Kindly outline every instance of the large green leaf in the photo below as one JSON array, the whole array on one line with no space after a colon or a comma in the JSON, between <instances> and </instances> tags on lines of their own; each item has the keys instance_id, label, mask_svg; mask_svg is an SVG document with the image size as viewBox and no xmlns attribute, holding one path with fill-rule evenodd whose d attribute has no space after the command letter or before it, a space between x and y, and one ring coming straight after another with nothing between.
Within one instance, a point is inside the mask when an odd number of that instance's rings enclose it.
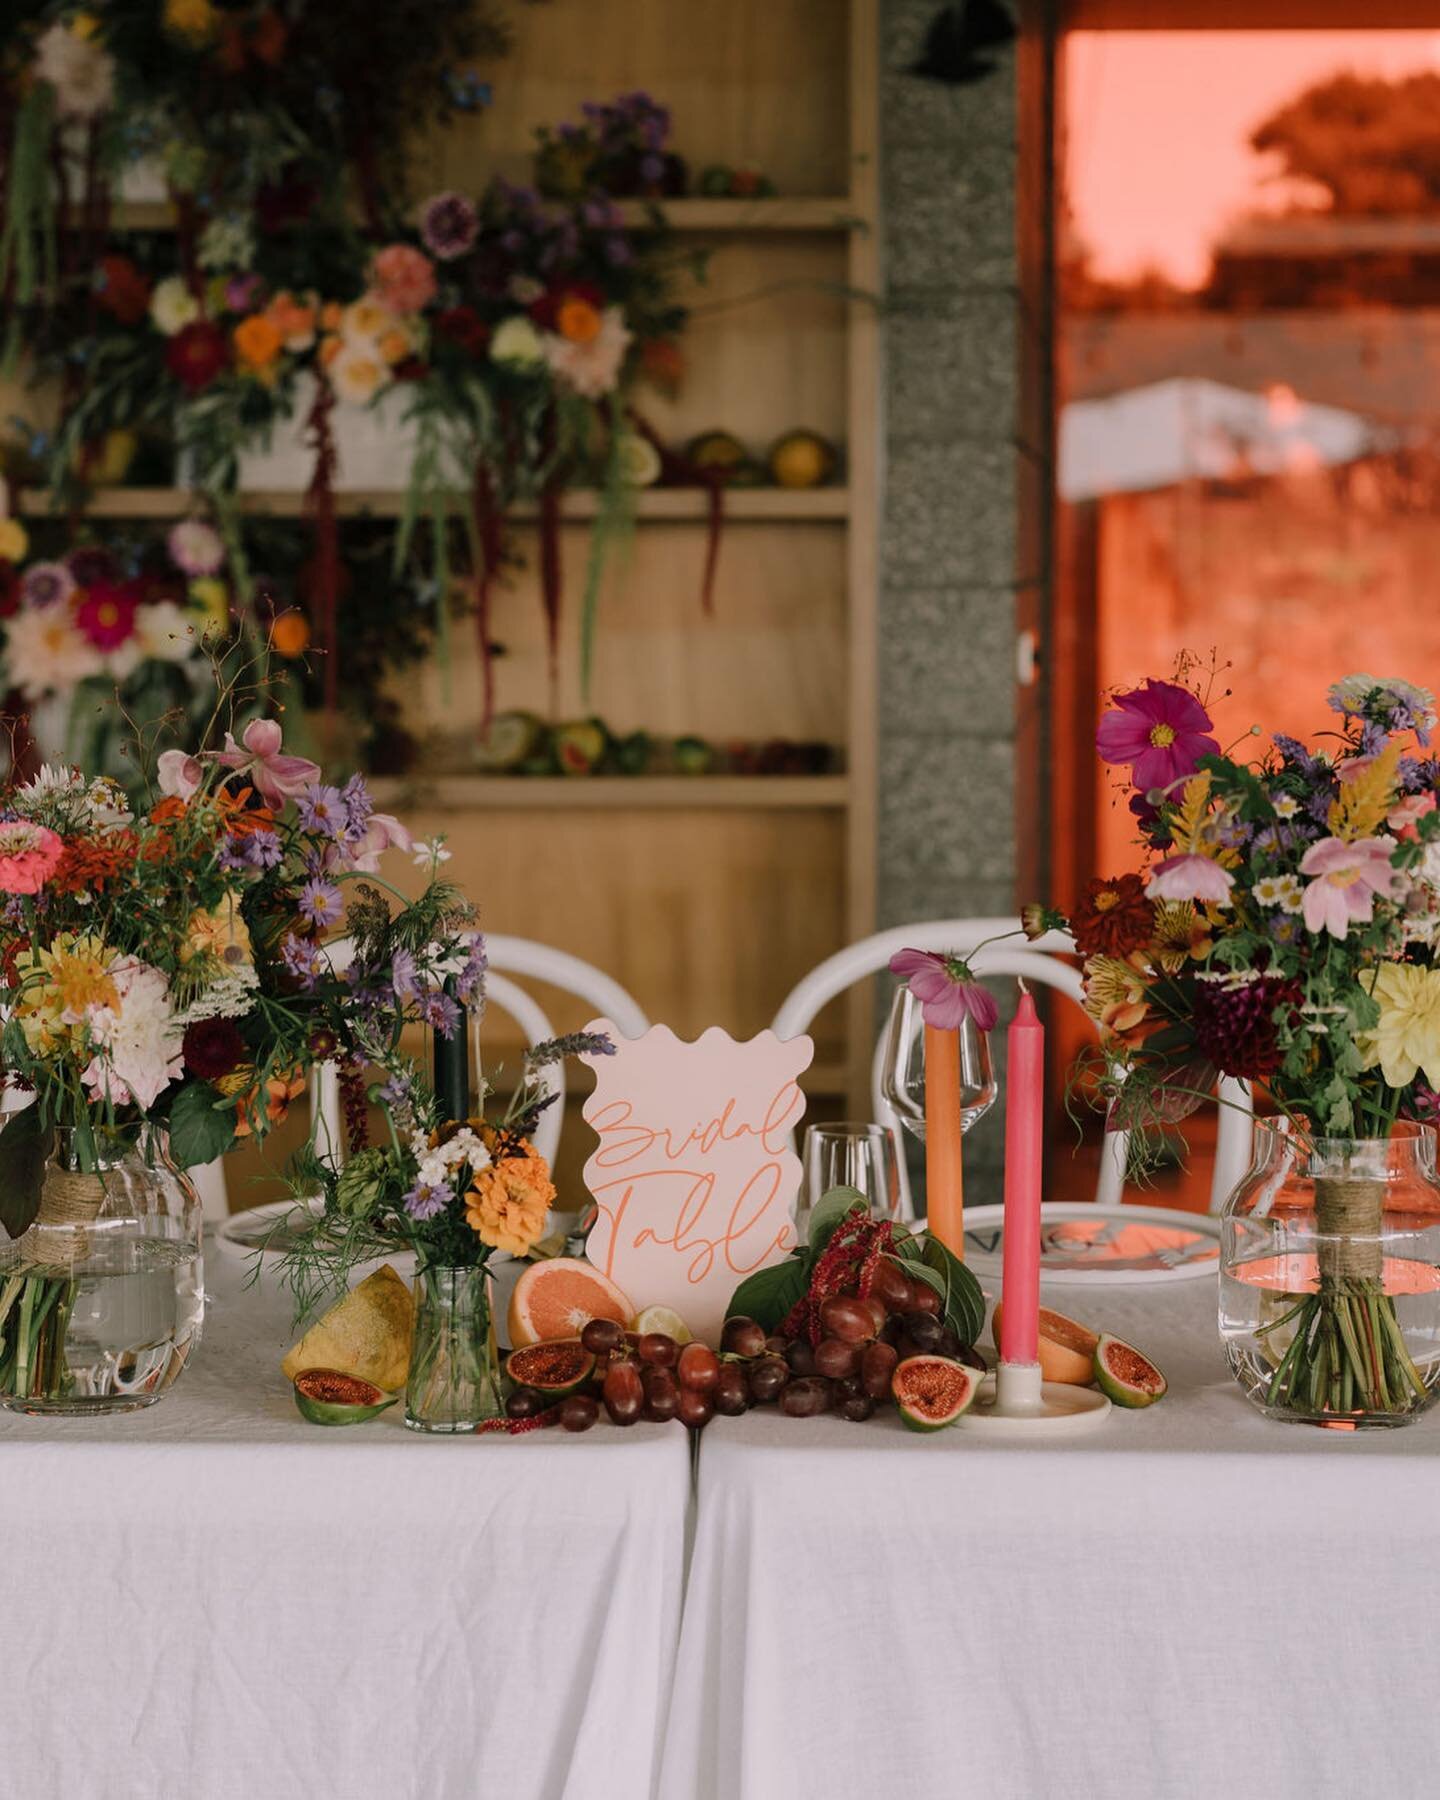
<instances>
[{"instance_id":1,"label":"large green leaf","mask_svg":"<svg viewBox=\"0 0 1440 1800\"><path fill-rule=\"evenodd\" d=\"M11 1116L0 1131L0 1222L12 1239L20 1236L33 1221L39 1209L45 1164L53 1142L53 1128L41 1122L41 1107L35 1104Z\"/></svg>"},{"instance_id":2,"label":"large green leaf","mask_svg":"<svg viewBox=\"0 0 1440 1800\"><path fill-rule=\"evenodd\" d=\"M868 1202L864 1194L852 1187L837 1187L826 1192L815 1205L810 1216L806 1256L807 1267L812 1268L843 1220L851 1213L857 1211L868 1215Z\"/></svg>"},{"instance_id":3,"label":"large green leaf","mask_svg":"<svg viewBox=\"0 0 1440 1800\"><path fill-rule=\"evenodd\" d=\"M182 1169L205 1164L228 1151L234 1142L234 1110L232 1104L222 1100L210 1084L195 1082L183 1087L172 1104L170 1114L170 1142L172 1155Z\"/></svg>"},{"instance_id":4,"label":"large green leaf","mask_svg":"<svg viewBox=\"0 0 1440 1800\"><path fill-rule=\"evenodd\" d=\"M806 1265L801 1258L793 1256L783 1262L760 1269L745 1279L734 1292L727 1308L727 1316L745 1316L755 1319L768 1333L776 1328L807 1290Z\"/></svg>"},{"instance_id":5,"label":"large green leaf","mask_svg":"<svg viewBox=\"0 0 1440 1800\"><path fill-rule=\"evenodd\" d=\"M945 1321L965 1345L973 1345L982 1329L985 1315L985 1301L978 1282L972 1272L931 1233L925 1242L925 1264L944 1281L943 1302Z\"/></svg>"}]
</instances>

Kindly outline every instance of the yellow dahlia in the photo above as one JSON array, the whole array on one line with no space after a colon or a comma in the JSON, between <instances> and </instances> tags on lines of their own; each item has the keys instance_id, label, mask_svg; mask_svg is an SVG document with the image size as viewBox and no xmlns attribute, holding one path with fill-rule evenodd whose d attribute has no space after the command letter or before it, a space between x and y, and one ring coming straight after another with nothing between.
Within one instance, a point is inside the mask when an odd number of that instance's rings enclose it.
<instances>
[{"instance_id":1,"label":"yellow dahlia","mask_svg":"<svg viewBox=\"0 0 1440 1800\"><path fill-rule=\"evenodd\" d=\"M1380 1019L1373 1031L1356 1035L1366 1069L1379 1066L1388 1085L1398 1088L1408 1085L1421 1070L1431 1087L1440 1087L1440 969L1388 962L1362 974L1360 980L1380 1006Z\"/></svg>"}]
</instances>

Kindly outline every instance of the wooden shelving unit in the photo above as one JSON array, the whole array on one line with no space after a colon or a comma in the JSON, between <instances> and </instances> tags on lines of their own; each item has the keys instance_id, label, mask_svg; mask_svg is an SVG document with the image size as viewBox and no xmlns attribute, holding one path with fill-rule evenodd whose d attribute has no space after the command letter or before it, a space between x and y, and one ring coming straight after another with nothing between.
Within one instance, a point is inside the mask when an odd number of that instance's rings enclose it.
<instances>
[{"instance_id":1,"label":"wooden shelving unit","mask_svg":"<svg viewBox=\"0 0 1440 1800\"><path fill-rule=\"evenodd\" d=\"M392 811L429 807L455 812L525 810L573 811L845 810L849 802L849 781L844 775L798 776L597 776L549 777L417 774L373 779L370 785L380 805Z\"/></svg>"}]
</instances>

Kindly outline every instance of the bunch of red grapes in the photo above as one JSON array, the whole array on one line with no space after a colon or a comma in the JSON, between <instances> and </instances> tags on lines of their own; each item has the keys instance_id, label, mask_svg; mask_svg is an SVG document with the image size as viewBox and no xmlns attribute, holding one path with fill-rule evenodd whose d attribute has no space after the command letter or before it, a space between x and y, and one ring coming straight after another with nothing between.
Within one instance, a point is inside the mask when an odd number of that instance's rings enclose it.
<instances>
[{"instance_id":1,"label":"bunch of red grapes","mask_svg":"<svg viewBox=\"0 0 1440 1800\"><path fill-rule=\"evenodd\" d=\"M595 1372L585 1386L558 1403L558 1423L571 1432L585 1432L597 1422L602 1407L615 1426L676 1420L697 1431L715 1415L736 1416L756 1405L776 1404L785 1417L813 1417L829 1411L848 1421L863 1422L891 1397L891 1381L898 1363L914 1355L939 1355L983 1369L983 1359L942 1322L940 1297L926 1283L910 1279L894 1261L882 1260L875 1272L869 1294L841 1293L820 1302L818 1342L805 1335L768 1334L754 1318L733 1315L724 1324L719 1353L696 1341L682 1345L664 1333L632 1334L611 1320L590 1320L579 1341L596 1359ZM540 1392L520 1386L510 1395L506 1408L511 1419L531 1419L551 1404Z\"/></svg>"}]
</instances>

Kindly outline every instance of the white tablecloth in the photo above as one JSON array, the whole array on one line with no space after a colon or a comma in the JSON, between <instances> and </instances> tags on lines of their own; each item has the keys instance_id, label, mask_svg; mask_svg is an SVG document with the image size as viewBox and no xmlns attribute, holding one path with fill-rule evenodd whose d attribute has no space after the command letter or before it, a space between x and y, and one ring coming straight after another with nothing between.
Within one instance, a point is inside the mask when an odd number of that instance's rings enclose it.
<instances>
[{"instance_id":1,"label":"white tablecloth","mask_svg":"<svg viewBox=\"0 0 1440 1800\"><path fill-rule=\"evenodd\" d=\"M1046 1449L983 1444L954 1430L922 1437L888 1421L786 1420L767 1410L711 1424L703 1438L693 1556L661 1785L662 1800L881 1800L928 1795L983 1800L1347 1800L1362 1794L1431 1800L1440 1781L1440 1415L1395 1432L1333 1433L1265 1421L1232 1385L1216 1335L1212 1280L1156 1288L1053 1292L1048 1302L1137 1343L1166 1369L1172 1394L1148 1412L1115 1414L1102 1434Z\"/></svg>"},{"instance_id":2,"label":"white tablecloth","mask_svg":"<svg viewBox=\"0 0 1440 1800\"><path fill-rule=\"evenodd\" d=\"M242 1291L236 1269L209 1254L211 1301L202 1347L172 1393L147 1411L90 1422L0 1416L0 1527L4 1544L0 1796L13 1800L379 1800L483 1795L486 1800L636 1800L652 1792L680 1613L690 1470L689 1442L677 1426L439 1441L404 1431L396 1408L367 1426L328 1431L301 1422L277 1365L289 1341L289 1310L281 1296Z\"/></svg>"}]
</instances>

